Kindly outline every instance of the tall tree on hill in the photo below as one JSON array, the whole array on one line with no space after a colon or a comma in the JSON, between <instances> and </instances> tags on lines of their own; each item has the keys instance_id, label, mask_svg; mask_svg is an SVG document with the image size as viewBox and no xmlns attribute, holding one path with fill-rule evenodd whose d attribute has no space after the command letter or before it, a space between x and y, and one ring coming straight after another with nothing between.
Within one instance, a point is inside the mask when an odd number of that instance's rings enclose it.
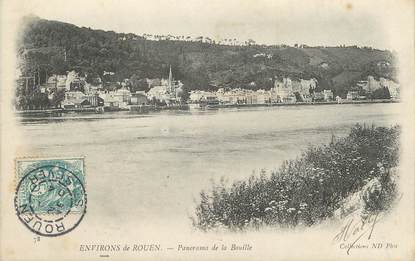
<instances>
[{"instance_id":1,"label":"tall tree on hill","mask_svg":"<svg viewBox=\"0 0 415 261\"><path fill-rule=\"evenodd\" d=\"M141 77L137 74L134 74L134 75L130 77L130 91L134 93L138 91L148 91L148 87L149 87L147 82L146 79L140 78Z\"/></svg>"}]
</instances>

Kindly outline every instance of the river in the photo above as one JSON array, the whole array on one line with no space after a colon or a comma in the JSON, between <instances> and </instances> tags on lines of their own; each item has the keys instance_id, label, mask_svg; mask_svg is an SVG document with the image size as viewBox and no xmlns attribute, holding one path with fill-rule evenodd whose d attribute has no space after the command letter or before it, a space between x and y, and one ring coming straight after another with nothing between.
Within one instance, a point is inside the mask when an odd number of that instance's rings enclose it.
<instances>
[{"instance_id":1,"label":"river","mask_svg":"<svg viewBox=\"0 0 415 261\"><path fill-rule=\"evenodd\" d=\"M68 156L85 156L88 200L88 213L95 222L106 222L110 225L115 218L118 222L147 222L163 224L172 220L187 227L190 223L189 217L193 213L194 201L202 189L209 189L212 179L218 181L222 176L230 181L243 179L262 169L271 170L276 168L285 160L294 158L310 144L320 144L329 142L332 135L345 136L352 125L357 123L374 124L378 126L388 126L398 123L399 104L349 104L347 105L297 106L196 111L166 111L144 115L132 114L128 112L97 114L68 114L58 117L40 117L20 118L22 135L28 148L21 156L63 157Z\"/></svg>"}]
</instances>

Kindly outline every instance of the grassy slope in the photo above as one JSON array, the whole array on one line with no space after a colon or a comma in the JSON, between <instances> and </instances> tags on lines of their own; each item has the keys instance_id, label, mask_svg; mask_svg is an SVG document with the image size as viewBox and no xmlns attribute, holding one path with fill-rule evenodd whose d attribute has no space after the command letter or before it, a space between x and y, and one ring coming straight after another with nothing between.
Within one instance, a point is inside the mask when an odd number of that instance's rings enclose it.
<instances>
[{"instance_id":1,"label":"grassy slope","mask_svg":"<svg viewBox=\"0 0 415 261\"><path fill-rule=\"evenodd\" d=\"M201 192L200 200L195 212L194 224L198 229L207 230L222 228L233 230L243 230L249 228L265 226L292 227L299 225L311 226L334 216L336 211L344 206L352 195L364 189L364 211L370 213L388 210L396 196L396 181L392 172L398 166L400 128L396 127L389 128L379 127L363 127L358 125L353 128L347 137L335 140L325 146L311 147L298 159L286 162L279 170L269 174L263 173L259 176L252 176L247 180L226 184L222 183L215 184L209 192Z\"/></svg>"}]
</instances>

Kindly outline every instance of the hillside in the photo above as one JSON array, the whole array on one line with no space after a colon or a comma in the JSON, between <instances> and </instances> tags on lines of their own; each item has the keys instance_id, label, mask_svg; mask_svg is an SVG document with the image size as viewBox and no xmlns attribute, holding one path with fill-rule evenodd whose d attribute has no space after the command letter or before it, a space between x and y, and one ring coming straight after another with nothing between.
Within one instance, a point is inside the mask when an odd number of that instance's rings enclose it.
<instances>
[{"instance_id":1,"label":"hillside","mask_svg":"<svg viewBox=\"0 0 415 261\"><path fill-rule=\"evenodd\" d=\"M25 59L25 64L22 68L23 73L27 75L40 70L40 75L55 73L63 73L68 70L73 69L93 75L103 76L104 71L115 72L115 81L133 77L137 79L166 77L170 64L176 79L181 79L187 89L215 89L220 87L268 89L272 86L273 76L289 76L295 78L309 78L314 77L318 79L320 89L332 89L336 95L342 95L357 81L372 75L376 77L395 78L395 62L391 52L369 48L347 47L310 47L302 46L298 48L283 45L275 46L256 45L234 46L199 41L167 40L153 41L134 34L126 34L81 27L66 23L45 20L35 17L28 17L19 45L19 51Z\"/></svg>"}]
</instances>

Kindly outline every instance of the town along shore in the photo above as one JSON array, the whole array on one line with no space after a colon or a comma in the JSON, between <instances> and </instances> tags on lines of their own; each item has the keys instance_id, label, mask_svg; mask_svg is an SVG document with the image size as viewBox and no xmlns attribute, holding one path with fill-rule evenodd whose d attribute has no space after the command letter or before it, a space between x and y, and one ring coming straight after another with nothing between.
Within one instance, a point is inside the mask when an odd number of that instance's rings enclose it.
<instances>
[{"instance_id":1,"label":"town along shore","mask_svg":"<svg viewBox=\"0 0 415 261\"><path fill-rule=\"evenodd\" d=\"M91 107L73 108L69 109L63 108L44 109L34 110L29 110L15 111L16 114L21 115L49 114L64 113L99 113L123 111L128 111L138 113L146 113L167 110L182 110L207 109L238 108L261 107L288 106L297 106L328 105L357 104L386 103L399 103L401 100L391 99L377 99L373 100L353 100L331 101L305 102L299 102L291 103L287 102L275 103L247 104L207 104L203 105L197 104L181 104L165 106L153 105L132 105L125 108L119 108Z\"/></svg>"}]
</instances>

